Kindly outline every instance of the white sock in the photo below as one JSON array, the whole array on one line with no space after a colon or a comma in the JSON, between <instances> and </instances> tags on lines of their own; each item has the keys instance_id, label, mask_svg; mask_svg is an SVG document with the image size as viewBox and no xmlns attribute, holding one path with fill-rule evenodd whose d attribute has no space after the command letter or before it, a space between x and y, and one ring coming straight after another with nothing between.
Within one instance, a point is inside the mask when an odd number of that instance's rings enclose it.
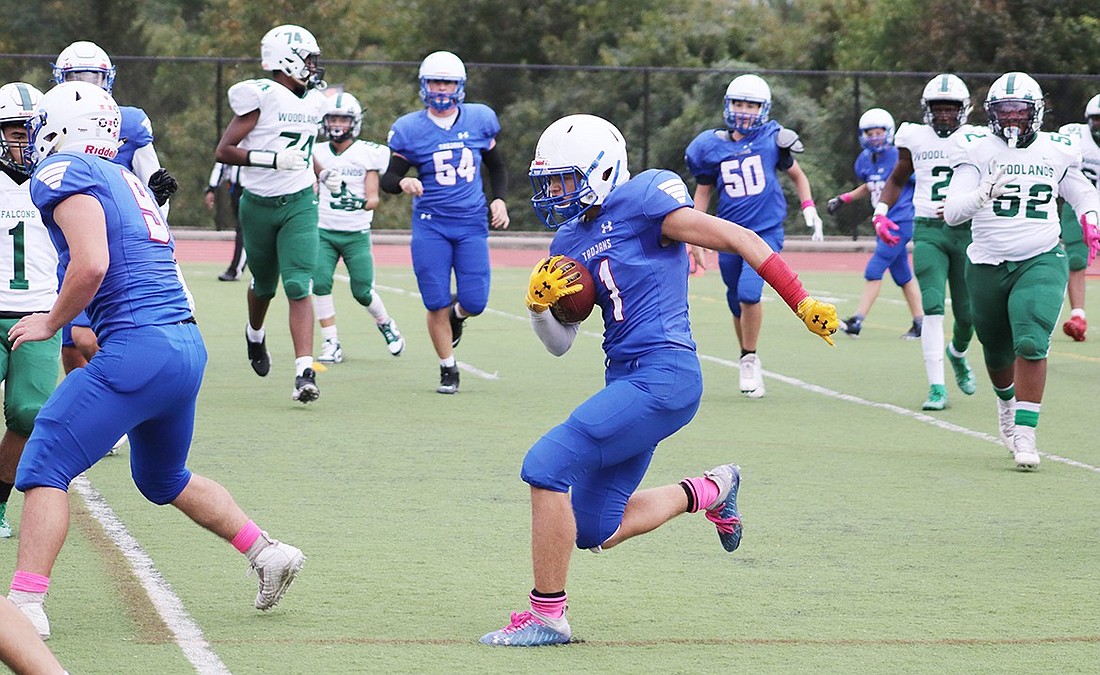
<instances>
[{"instance_id":1,"label":"white sock","mask_svg":"<svg viewBox=\"0 0 1100 675\"><path fill-rule=\"evenodd\" d=\"M453 355L445 359L440 359L440 365L444 367L448 367L448 368L456 366L456 361Z\"/></svg>"},{"instance_id":2,"label":"white sock","mask_svg":"<svg viewBox=\"0 0 1100 675\"><path fill-rule=\"evenodd\" d=\"M262 325L259 329L254 329L246 321L246 335L249 341L254 342L260 342L264 340L265 336L265 329Z\"/></svg>"},{"instance_id":3,"label":"white sock","mask_svg":"<svg viewBox=\"0 0 1100 675\"><path fill-rule=\"evenodd\" d=\"M928 380L931 385L945 385L945 378L944 360L945 340L943 331L944 315L925 315L922 328L921 341L923 356Z\"/></svg>"},{"instance_id":4,"label":"white sock","mask_svg":"<svg viewBox=\"0 0 1100 675\"><path fill-rule=\"evenodd\" d=\"M1082 308L1076 308L1071 310L1071 317L1079 317L1082 319L1086 319L1086 311Z\"/></svg>"},{"instance_id":5,"label":"white sock","mask_svg":"<svg viewBox=\"0 0 1100 675\"><path fill-rule=\"evenodd\" d=\"M334 324L330 326L321 326L321 334L324 341L338 341L338 333L336 325Z\"/></svg>"},{"instance_id":6,"label":"white sock","mask_svg":"<svg viewBox=\"0 0 1100 675\"><path fill-rule=\"evenodd\" d=\"M377 293L372 291L372 302L365 307L378 324L384 324L390 321L385 305Z\"/></svg>"},{"instance_id":7,"label":"white sock","mask_svg":"<svg viewBox=\"0 0 1100 675\"><path fill-rule=\"evenodd\" d=\"M313 363L313 359L311 355L300 357L295 358L295 368L296 376L301 376L307 368L312 368Z\"/></svg>"}]
</instances>

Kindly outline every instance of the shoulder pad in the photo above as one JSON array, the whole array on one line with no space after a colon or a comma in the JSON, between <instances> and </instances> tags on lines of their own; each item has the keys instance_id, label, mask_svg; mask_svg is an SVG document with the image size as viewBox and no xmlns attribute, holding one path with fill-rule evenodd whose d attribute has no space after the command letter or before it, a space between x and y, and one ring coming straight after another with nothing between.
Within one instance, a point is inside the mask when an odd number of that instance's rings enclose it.
<instances>
[{"instance_id":1,"label":"shoulder pad","mask_svg":"<svg viewBox=\"0 0 1100 675\"><path fill-rule=\"evenodd\" d=\"M781 126L776 136L776 144L782 149L786 149L794 153L800 153L804 151L804 146L799 138L798 133L793 130Z\"/></svg>"}]
</instances>

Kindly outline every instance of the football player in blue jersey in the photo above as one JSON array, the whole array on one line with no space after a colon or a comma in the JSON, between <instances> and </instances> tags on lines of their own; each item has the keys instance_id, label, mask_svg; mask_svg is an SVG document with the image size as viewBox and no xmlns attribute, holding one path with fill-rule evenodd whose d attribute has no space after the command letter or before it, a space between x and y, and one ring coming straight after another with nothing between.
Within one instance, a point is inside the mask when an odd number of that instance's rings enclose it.
<instances>
[{"instance_id":1,"label":"football player in blue jersey","mask_svg":"<svg viewBox=\"0 0 1100 675\"><path fill-rule=\"evenodd\" d=\"M389 133L390 163L380 180L382 190L391 194L404 193L413 196L411 254L420 294L427 313L428 332L440 362L440 384L436 392L454 395L459 389L459 373L453 350L461 339L465 319L485 311L490 289L490 272L487 223L495 228L508 228L509 218L505 200L507 192L507 172L495 139L501 129L495 112L485 104L465 103L466 68L460 58L451 52L440 51L427 55L419 68L420 96L426 109L406 114L394 122ZM486 218L486 201L481 174L482 165L488 173L492 196ZM450 290L453 269L457 292ZM416 177L405 175L411 167L416 169Z\"/></svg>"},{"instance_id":2,"label":"football player in blue jersey","mask_svg":"<svg viewBox=\"0 0 1100 675\"><path fill-rule=\"evenodd\" d=\"M863 323L879 294L884 273L888 270L896 284L901 288L913 318L911 328L902 335L903 339L917 340L921 338L923 315L919 288L910 264L907 245L912 238L914 213L913 198L915 179L910 175L900 195L883 218L875 218L877 242L875 251L864 271L866 282L856 313L840 323L841 329L850 336L859 337ZM859 141L863 149L854 164L854 170L862 185L828 201L827 212L832 214L855 199L869 195L873 206L877 206L884 186L898 160L898 150L893 143L895 126L892 115L884 109L874 107L864 112L859 121Z\"/></svg>"},{"instance_id":3,"label":"football player in blue jersey","mask_svg":"<svg viewBox=\"0 0 1100 675\"><path fill-rule=\"evenodd\" d=\"M550 246L551 257L539 262L532 274L526 300L533 329L550 353L561 356L572 346L580 324L562 324L547 309L562 297L580 290L569 263L557 268L563 254L584 265L595 281L595 297L603 316L606 387L578 406L567 420L549 431L529 449L520 475L531 487L534 581L529 610L513 613L509 625L480 638L485 645L536 646L570 642L571 630L566 617L566 579L573 546L598 552L655 529L683 512L703 512L717 527L721 546L732 553L741 543L741 522L736 503L741 469L730 463L674 484L636 492L659 442L689 422L699 406L702 390L700 366L688 321L686 243L742 256L802 319L808 329L831 344L836 325L836 308L809 296L795 274L759 235L748 229L694 209L686 185L675 172L654 169L629 177L625 139L611 122L591 115L570 115L550 125L540 137L530 172L535 194L531 202L542 221L557 232Z\"/></svg>"},{"instance_id":4,"label":"football player in blue jersey","mask_svg":"<svg viewBox=\"0 0 1100 675\"><path fill-rule=\"evenodd\" d=\"M687 168L696 179L695 208L707 212L714 192L718 194L716 216L753 230L776 252L782 251L787 204L778 176L780 169L788 174L796 188L806 225L813 230L812 240L822 241L822 222L814 204L809 181L792 154L804 151L797 134L769 118L772 103L770 87L761 77L749 74L735 77L727 87L724 102L725 129L713 129L702 132L687 147L685 157ZM751 398L761 398L765 392L761 362L757 350L762 321L761 297L763 281L758 273L737 254L719 253L719 266L727 291L726 297L740 346L740 390ZM702 251L692 249L696 264L703 267Z\"/></svg>"},{"instance_id":5,"label":"football player in blue jersey","mask_svg":"<svg viewBox=\"0 0 1100 675\"><path fill-rule=\"evenodd\" d=\"M129 169L151 189L164 215L168 213L168 199L178 188L177 182L161 165L153 143L154 137L150 120L144 110L130 106L120 106L121 115L120 146L112 161ZM62 51L53 65L53 79L56 84L72 81L91 82L111 95L116 75L116 69L107 53L92 41L76 41ZM84 367L99 349L98 341L86 313L82 312L62 329L62 365L66 374L79 367ZM123 435L112 448L112 453L124 444L127 438Z\"/></svg>"},{"instance_id":6,"label":"football player in blue jersey","mask_svg":"<svg viewBox=\"0 0 1100 675\"><path fill-rule=\"evenodd\" d=\"M102 88L86 82L62 83L43 96L28 125L32 201L41 214L59 257L60 291L50 312L25 315L7 333L14 349L48 339L85 307L102 346L94 359L65 378L42 408L17 469L16 488L25 493L17 563L8 598L30 619L43 639L51 632L43 604L53 566L65 540L69 522L67 492L70 482L104 456L124 430L131 435L131 474L140 492L155 504L172 504L197 523L223 538L247 555L260 580L255 606L265 610L277 603L305 561L300 550L268 538L240 508L222 485L188 471L186 462L193 432L196 405L207 353L176 271L173 237L147 185L128 170L110 161L117 151L121 114L113 99Z\"/></svg>"}]
</instances>

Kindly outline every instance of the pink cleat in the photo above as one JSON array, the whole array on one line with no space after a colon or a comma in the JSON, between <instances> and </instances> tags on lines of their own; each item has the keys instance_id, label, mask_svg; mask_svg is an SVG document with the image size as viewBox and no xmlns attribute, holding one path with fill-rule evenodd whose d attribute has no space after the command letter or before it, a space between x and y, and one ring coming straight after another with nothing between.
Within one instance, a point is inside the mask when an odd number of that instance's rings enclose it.
<instances>
[{"instance_id":1,"label":"pink cleat","mask_svg":"<svg viewBox=\"0 0 1100 675\"><path fill-rule=\"evenodd\" d=\"M1082 342L1086 340L1087 322L1085 318L1078 316L1071 316L1063 325L1063 332L1077 342Z\"/></svg>"}]
</instances>

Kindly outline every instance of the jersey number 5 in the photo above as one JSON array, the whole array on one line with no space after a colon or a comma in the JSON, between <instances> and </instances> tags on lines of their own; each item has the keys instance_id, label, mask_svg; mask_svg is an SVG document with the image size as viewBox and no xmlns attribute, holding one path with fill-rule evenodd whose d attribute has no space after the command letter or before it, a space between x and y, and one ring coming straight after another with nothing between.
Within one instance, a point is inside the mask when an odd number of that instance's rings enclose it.
<instances>
[{"instance_id":1,"label":"jersey number 5","mask_svg":"<svg viewBox=\"0 0 1100 675\"><path fill-rule=\"evenodd\" d=\"M168 243L171 237L168 227L164 221L158 206L139 179L133 174L123 169L122 174L130 188L149 231L150 239L162 243Z\"/></svg>"}]
</instances>

